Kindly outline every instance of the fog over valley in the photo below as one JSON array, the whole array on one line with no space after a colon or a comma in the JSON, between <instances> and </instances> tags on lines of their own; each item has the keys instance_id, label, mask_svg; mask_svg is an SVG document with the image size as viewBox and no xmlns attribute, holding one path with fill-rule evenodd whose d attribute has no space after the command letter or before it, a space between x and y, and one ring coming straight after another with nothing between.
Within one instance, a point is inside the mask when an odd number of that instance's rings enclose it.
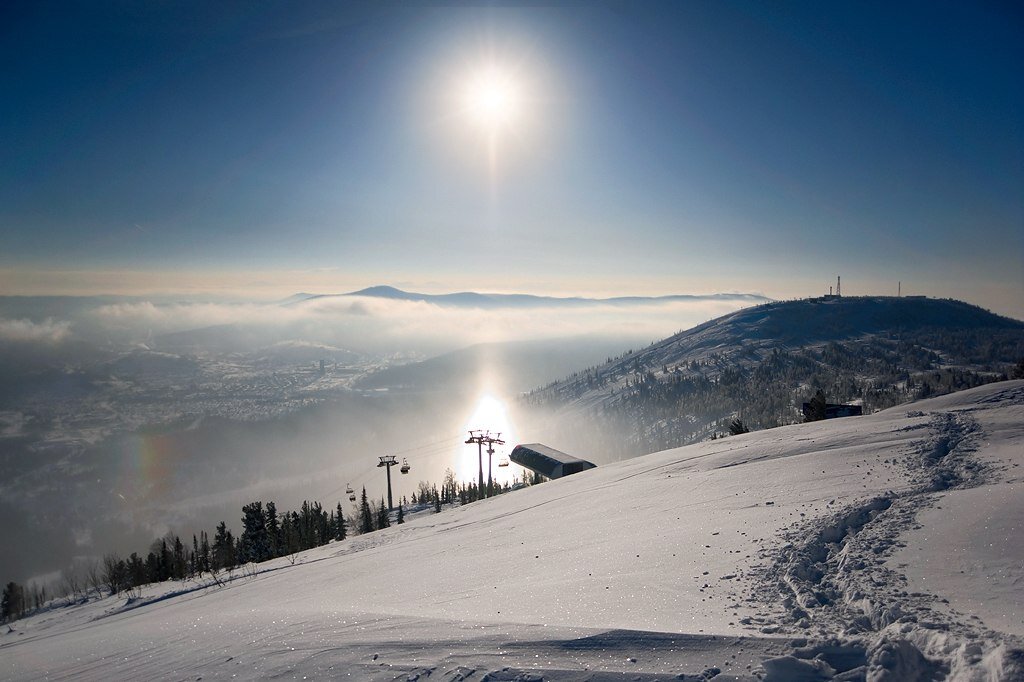
<instances>
[{"instance_id":1,"label":"fog over valley","mask_svg":"<svg viewBox=\"0 0 1024 682\"><path fill-rule=\"evenodd\" d=\"M124 297L6 297L0 299L0 516L16 545L35 549L0 557L0 574L19 581L61 570L78 558L145 550L154 537L173 531L185 537L223 521L236 525L240 506L260 498L290 509L307 499L348 505L344 490L349 483L379 498L385 486L383 472L375 467L379 455L395 454L413 465L409 476L395 476L395 496L412 494L420 480L439 481L449 467L464 481L476 478L476 450L464 443L468 427L504 430L509 441L497 454L505 455L518 438L536 438L517 395L714 317L766 299L747 295L609 300L522 298L418 298L389 289L364 295L300 296L273 302ZM496 467L495 478L505 482L522 471Z\"/></svg>"}]
</instances>

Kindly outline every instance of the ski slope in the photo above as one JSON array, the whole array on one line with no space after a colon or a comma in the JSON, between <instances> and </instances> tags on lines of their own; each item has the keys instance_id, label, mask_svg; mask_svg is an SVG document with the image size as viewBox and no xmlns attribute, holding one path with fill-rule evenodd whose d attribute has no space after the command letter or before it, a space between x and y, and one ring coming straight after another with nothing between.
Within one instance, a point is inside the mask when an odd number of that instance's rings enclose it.
<instances>
[{"instance_id":1,"label":"ski slope","mask_svg":"<svg viewBox=\"0 0 1024 682\"><path fill-rule=\"evenodd\" d=\"M135 603L114 597L54 609L18 621L0 635L0 679L149 679L572 680L692 679L789 680L1024 679L1024 467L1024 381L999 383L870 415L767 430L647 455L444 512L411 515L406 524L242 570L223 586L199 582L151 585Z\"/></svg>"}]
</instances>

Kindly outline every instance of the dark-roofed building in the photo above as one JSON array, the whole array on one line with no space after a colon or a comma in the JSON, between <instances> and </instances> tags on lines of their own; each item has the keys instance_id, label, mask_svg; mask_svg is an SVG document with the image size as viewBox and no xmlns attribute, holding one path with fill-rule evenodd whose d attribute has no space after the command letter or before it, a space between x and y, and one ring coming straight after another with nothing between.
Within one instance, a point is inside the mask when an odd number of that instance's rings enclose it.
<instances>
[{"instance_id":1,"label":"dark-roofed building","mask_svg":"<svg viewBox=\"0 0 1024 682\"><path fill-rule=\"evenodd\" d=\"M567 454L539 443L517 445L509 456L511 461L550 479L558 478L596 467L593 463Z\"/></svg>"}]
</instances>

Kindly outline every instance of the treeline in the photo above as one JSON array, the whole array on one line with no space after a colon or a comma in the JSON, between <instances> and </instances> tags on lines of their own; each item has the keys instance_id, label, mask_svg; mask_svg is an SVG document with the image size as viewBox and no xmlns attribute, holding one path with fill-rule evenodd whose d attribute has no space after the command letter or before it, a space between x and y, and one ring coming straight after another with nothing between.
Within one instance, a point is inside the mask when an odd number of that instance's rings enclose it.
<instances>
[{"instance_id":1,"label":"treeline","mask_svg":"<svg viewBox=\"0 0 1024 682\"><path fill-rule=\"evenodd\" d=\"M412 505L423 504L433 504L436 511L440 511L442 504L458 505L465 505L487 497L505 493L510 491L520 484L529 485L540 483L544 478L538 474L532 473L523 468L522 472L523 478L514 477L512 482L499 483L494 481L489 489L486 480L482 489L475 481L465 482L458 482L452 469L447 469L440 487L425 481L420 481L417 491L413 493L409 501Z\"/></svg>"},{"instance_id":2,"label":"treeline","mask_svg":"<svg viewBox=\"0 0 1024 682\"><path fill-rule=\"evenodd\" d=\"M127 594L130 599L141 596L141 587L151 583L198 578L206 574L219 584L222 575L240 567L281 557L295 557L299 552L344 539L351 533L364 534L392 526L392 517L383 498L378 502L369 499L363 486L354 521L346 519L340 502L329 512L318 502L304 501L298 510L279 513L274 502L254 501L242 507L242 532L236 536L223 520L217 525L212 538L204 531L192 536L190 544L172 532L153 541L145 557L133 551L126 559L110 552L101 559L80 563L63 572L63 578L57 586L6 584L0 603L0 621L9 622L41 608L52 598L65 598L68 604L86 601L92 593L97 599L109 594ZM458 482L449 468L441 484L422 481L409 499L402 498L394 514L395 524L404 524L406 507L432 506L439 513L444 505L465 505L483 498L508 492L520 485L520 480L481 488L474 482ZM524 472L523 485L541 483L542 477Z\"/></svg>"},{"instance_id":3,"label":"treeline","mask_svg":"<svg viewBox=\"0 0 1024 682\"><path fill-rule=\"evenodd\" d=\"M139 596L141 587L151 583L194 578L206 573L218 582L223 571L231 571L239 566L289 555L347 537L347 525L340 502L328 513L319 502L304 501L298 510L279 513L274 502L255 501L242 507L242 533L236 537L223 520L217 525L212 538L204 531L192 536L190 544L172 532L153 541L145 557L134 551L126 559L110 552L100 562L94 561L74 565L64 572L61 582L49 589L41 585L22 586L14 582L6 583L0 603L0 621L9 621L19 618L30 610L40 608L51 598L65 598L69 604L87 600L91 592L98 596L126 593L130 598Z\"/></svg>"}]
</instances>

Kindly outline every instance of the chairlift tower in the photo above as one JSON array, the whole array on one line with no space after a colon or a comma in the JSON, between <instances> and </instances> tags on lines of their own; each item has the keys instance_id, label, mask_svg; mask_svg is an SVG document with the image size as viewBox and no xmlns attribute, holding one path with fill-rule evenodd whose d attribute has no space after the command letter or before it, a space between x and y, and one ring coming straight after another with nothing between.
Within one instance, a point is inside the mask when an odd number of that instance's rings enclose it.
<instances>
[{"instance_id":1,"label":"chairlift tower","mask_svg":"<svg viewBox=\"0 0 1024 682\"><path fill-rule=\"evenodd\" d=\"M398 459L393 455L389 455L387 456L380 456L377 467L386 467L387 475L387 490L388 510L389 512L393 510L391 481L390 474L390 470L391 466L398 466Z\"/></svg>"},{"instance_id":2,"label":"chairlift tower","mask_svg":"<svg viewBox=\"0 0 1024 682\"><path fill-rule=\"evenodd\" d=\"M477 430L470 430L469 432L470 436L465 443L470 444L476 443L478 447L479 483L478 494L482 495L483 485L482 452L482 446L485 437L484 432Z\"/></svg>"},{"instance_id":3,"label":"chairlift tower","mask_svg":"<svg viewBox=\"0 0 1024 682\"><path fill-rule=\"evenodd\" d=\"M500 438L501 432L491 436L490 431L474 430L470 430L466 444L471 444L476 443L478 446L478 464L479 468L478 493L481 497L485 496L486 489L486 497L491 497L493 488L492 466L492 459L494 452L493 445L506 443ZM488 445L487 452L489 456L488 476L487 489L484 488L484 483L482 462L483 446L485 443Z\"/></svg>"},{"instance_id":4,"label":"chairlift tower","mask_svg":"<svg viewBox=\"0 0 1024 682\"><path fill-rule=\"evenodd\" d=\"M487 452L489 456L487 497L493 496L493 485L492 472L494 448L493 447L494 444L504 444L504 441L500 439L501 434L500 432L493 436L488 433L485 437L484 442L487 442L488 446Z\"/></svg>"}]
</instances>

